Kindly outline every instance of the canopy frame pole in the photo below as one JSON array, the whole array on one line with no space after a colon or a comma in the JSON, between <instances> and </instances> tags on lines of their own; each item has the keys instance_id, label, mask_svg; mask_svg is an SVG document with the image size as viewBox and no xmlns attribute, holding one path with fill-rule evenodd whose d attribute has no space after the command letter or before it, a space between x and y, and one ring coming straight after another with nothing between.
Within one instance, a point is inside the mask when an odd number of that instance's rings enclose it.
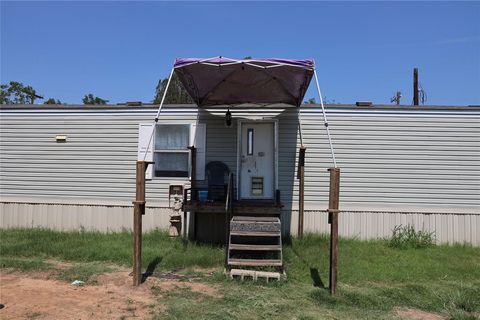
<instances>
[{"instance_id":1,"label":"canopy frame pole","mask_svg":"<svg viewBox=\"0 0 480 320\"><path fill-rule=\"evenodd\" d=\"M169 76L165 90L161 101L152 127L152 131L146 149L144 156L143 161L145 161L149 149L152 142L153 137L155 130L155 125L158 121L159 116L168 90L175 68L172 68L172 70Z\"/></svg>"},{"instance_id":2,"label":"canopy frame pole","mask_svg":"<svg viewBox=\"0 0 480 320\"><path fill-rule=\"evenodd\" d=\"M319 97L324 120L324 124L326 129L328 139L332 158L333 162L334 168L337 168L336 160L333 147L332 141L328 124L327 116L326 115L322 96L318 79L316 71L316 69L314 69L314 76L318 93Z\"/></svg>"},{"instance_id":3,"label":"canopy frame pole","mask_svg":"<svg viewBox=\"0 0 480 320\"><path fill-rule=\"evenodd\" d=\"M303 138L302 125L301 112L300 108L302 107L298 107L297 110L297 116L299 124L299 132L300 144L302 148L303 146Z\"/></svg>"}]
</instances>

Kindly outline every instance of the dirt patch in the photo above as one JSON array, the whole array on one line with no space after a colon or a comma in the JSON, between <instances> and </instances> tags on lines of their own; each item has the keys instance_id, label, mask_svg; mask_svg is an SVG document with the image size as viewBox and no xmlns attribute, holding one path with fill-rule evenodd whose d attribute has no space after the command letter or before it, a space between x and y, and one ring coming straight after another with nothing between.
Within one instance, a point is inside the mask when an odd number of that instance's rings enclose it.
<instances>
[{"instance_id":1,"label":"dirt patch","mask_svg":"<svg viewBox=\"0 0 480 320\"><path fill-rule=\"evenodd\" d=\"M395 311L398 316L409 319L420 320L443 320L447 319L447 318L438 314L426 312L421 310L408 308L396 308Z\"/></svg>"},{"instance_id":2,"label":"dirt patch","mask_svg":"<svg viewBox=\"0 0 480 320\"><path fill-rule=\"evenodd\" d=\"M208 296L217 298L220 297L216 288L209 286L205 284L194 282L181 282L175 281L165 280L160 282L160 286L157 288L160 294L168 292L176 289L187 288L194 292L203 294ZM155 290L155 286L153 289Z\"/></svg>"},{"instance_id":3,"label":"dirt patch","mask_svg":"<svg viewBox=\"0 0 480 320\"><path fill-rule=\"evenodd\" d=\"M48 278L45 274L10 272L6 270L0 270L0 303L5 306L0 312L0 319L123 319L134 318L145 319L162 312L165 307L158 303L158 295L178 288L187 287L196 292L211 296L217 296L217 290L205 284L192 282L180 282L172 280L162 280L154 278L149 278L139 287L132 287L132 279L129 275L129 271L124 270L97 276L97 285L74 286L68 283Z\"/></svg>"}]
</instances>

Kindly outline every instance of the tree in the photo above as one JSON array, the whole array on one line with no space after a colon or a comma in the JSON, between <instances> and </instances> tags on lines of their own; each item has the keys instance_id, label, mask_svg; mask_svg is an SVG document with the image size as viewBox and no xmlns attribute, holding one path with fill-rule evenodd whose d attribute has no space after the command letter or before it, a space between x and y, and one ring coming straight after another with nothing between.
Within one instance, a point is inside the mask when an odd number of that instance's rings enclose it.
<instances>
[{"instance_id":1,"label":"tree","mask_svg":"<svg viewBox=\"0 0 480 320\"><path fill-rule=\"evenodd\" d=\"M106 105L109 101L110 100L105 100L90 93L90 94L84 96L84 97L82 100L85 105Z\"/></svg>"},{"instance_id":2,"label":"tree","mask_svg":"<svg viewBox=\"0 0 480 320\"><path fill-rule=\"evenodd\" d=\"M52 98L50 98L43 103L45 104L62 104L62 102L60 100Z\"/></svg>"},{"instance_id":3,"label":"tree","mask_svg":"<svg viewBox=\"0 0 480 320\"><path fill-rule=\"evenodd\" d=\"M176 74L173 73L172 77L164 103L167 104L189 104L194 103L193 99L190 96L185 89L183 85ZM158 104L161 102L164 93L168 82L168 78L159 80L157 87L153 103Z\"/></svg>"},{"instance_id":4,"label":"tree","mask_svg":"<svg viewBox=\"0 0 480 320\"><path fill-rule=\"evenodd\" d=\"M4 84L0 85L0 104L33 104L36 98L43 99L43 97L39 96L34 89L30 86L26 86L19 82L14 81L10 81L8 84Z\"/></svg>"},{"instance_id":5,"label":"tree","mask_svg":"<svg viewBox=\"0 0 480 320\"><path fill-rule=\"evenodd\" d=\"M340 103L335 101L335 99L329 100L331 99L327 99L326 95L324 98L323 96L323 103L326 104L340 104ZM306 104L317 104L316 100L314 97L304 101L303 103Z\"/></svg>"}]
</instances>

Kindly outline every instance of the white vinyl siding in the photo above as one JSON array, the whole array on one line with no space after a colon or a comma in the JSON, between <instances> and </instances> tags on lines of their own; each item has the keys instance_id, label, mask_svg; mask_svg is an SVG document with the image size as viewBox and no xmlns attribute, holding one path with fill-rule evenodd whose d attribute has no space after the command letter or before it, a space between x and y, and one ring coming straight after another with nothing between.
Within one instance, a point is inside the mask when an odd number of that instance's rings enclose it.
<instances>
[{"instance_id":1,"label":"white vinyl siding","mask_svg":"<svg viewBox=\"0 0 480 320\"><path fill-rule=\"evenodd\" d=\"M8 198L57 202L62 201L72 203L98 203L130 205L135 196L135 162L138 158L139 124L152 123L157 111L155 107L131 109L127 107L90 108L83 106L52 109L35 106L36 109L25 108L1 109L0 144L0 184L2 200ZM168 188L171 182L188 183L188 178L174 177L148 180L146 197L149 204L163 205L168 203ZM197 114L196 108L171 108L167 106L162 111L159 122L168 123L195 123ZM60 133L68 135L67 143L56 143L55 136Z\"/></svg>"}]
</instances>

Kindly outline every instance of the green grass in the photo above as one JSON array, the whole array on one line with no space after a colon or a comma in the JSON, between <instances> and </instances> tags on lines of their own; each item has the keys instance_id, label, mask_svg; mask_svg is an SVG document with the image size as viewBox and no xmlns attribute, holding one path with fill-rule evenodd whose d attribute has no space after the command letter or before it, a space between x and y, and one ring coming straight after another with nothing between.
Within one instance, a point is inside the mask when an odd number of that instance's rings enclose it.
<instances>
[{"instance_id":1,"label":"green grass","mask_svg":"<svg viewBox=\"0 0 480 320\"><path fill-rule=\"evenodd\" d=\"M328 240L326 236L306 235L301 239L291 239L284 247L284 259L288 280L277 283L229 281L222 273L223 253L222 248L185 242L178 238L171 239L163 231L153 231L143 237L143 266L160 270L191 269L195 267L217 267L218 272L211 277L205 277L197 280L216 287L219 293L213 296L191 291L186 288L159 293L159 302L167 307L165 311L157 315L157 319L397 319L394 308L405 307L443 314L450 319L474 319L480 315L480 249L466 245L444 246L430 246L423 248L402 247L402 249L389 245L389 240L363 241L348 239L339 239L339 288L337 296L331 297L323 286L328 286ZM69 281L76 279L93 282L96 274L108 272L111 265L131 266L132 237L129 233L106 234L85 232L64 233L36 229L30 230L0 230L0 253L2 266L26 271L52 267L46 261L54 260L69 261L74 265L60 272L60 277ZM155 294L158 288L152 288Z\"/></svg>"},{"instance_id":2,"label":"green grass","mask_svg":"<svg viewBox=\"0 0 480 320\"><path fill-rule=\"evenodd\" d=\"M30 271L40 271L47 270L52 268L51 264L46 262L42 259L38 257L34 257L30 259L19 258L9 257L4 257L3 254L0 257L0 266L3 268L10 268L18 270L25 272Z\"/></svg>"},{"instance_id":3,"label":"green grass","mask_svg":"<svg viewBox=\"0 0 480 320\"><path fill-rule=\"evenodd\" d=\"M132 235L126 232L118 233L82 232L58 232L42 229L11 229L9 230L0 230L0 253L2 257L47 258L52 258L65 261L84 262L106 262L126 266L132 266ZM202 267L218 266L222 264L224 252L221 248L201 245L190 242L184 242L178 238L171 238L163 231L154 231L143 235L142 263L145 267L154 260L159 262L160 267L167 269L176 269L188 267L194 265Z\"/></svg>"}]
</instances>

